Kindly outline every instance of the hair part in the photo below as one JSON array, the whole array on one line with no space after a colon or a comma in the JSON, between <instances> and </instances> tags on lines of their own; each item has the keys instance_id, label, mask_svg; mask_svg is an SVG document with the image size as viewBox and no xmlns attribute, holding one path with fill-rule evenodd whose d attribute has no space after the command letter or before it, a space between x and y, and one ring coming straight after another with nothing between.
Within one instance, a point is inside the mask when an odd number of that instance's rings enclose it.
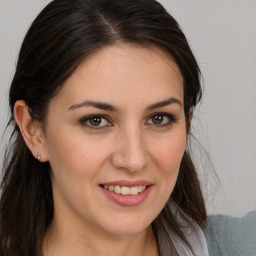
<instances>
[{"instance_id":1,"label":"hair part","mask_svg":"<svg viewBox=\"0 0 256 256\"><path fill-rule=\"evenodd\" d=\"M12 115L8 124L13 127L13 135L10 146L6 153L3 170L3 179L1 185L2 195L0 203L0 255L10 256L29 256L33 255L42 256L42 244L45 233L52 220L54 211L53 204L51 180L51 169L49 163L39 163L33 156L27 147L13 116L14 103L18 100L24 100L28 107L32 118L40 122L44 128L47 115L49 102L59 91L64 83L72 74L83 60L101 48L119 43L130 43L142 46L153 46L162 49L172 57L180 69L184 82L184 108L188 135L191 112L200 100L202 93L200 82L200 71L197 63L184 35L175 19L155 0L54 0L42 10L29 29L25 37L20 51L15 74L11 86L9 96L9 103ZM177 182L168 204L172 201L201 226L205 223L206 213L205 206L197 174L188 152L184 153ZM165 232L159 233L155 230L170 230L184 241L191 250L193 249L180 230L178 224L166 206L153 224L157 237Z\"/></svg>"}]
</instances>

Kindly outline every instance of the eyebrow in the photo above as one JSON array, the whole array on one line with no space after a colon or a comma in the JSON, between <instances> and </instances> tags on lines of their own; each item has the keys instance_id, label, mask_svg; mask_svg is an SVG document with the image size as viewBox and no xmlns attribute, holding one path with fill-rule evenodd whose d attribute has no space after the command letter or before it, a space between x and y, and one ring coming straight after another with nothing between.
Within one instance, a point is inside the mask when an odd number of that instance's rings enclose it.
<instances>
[{"instance_id":1,"label":"eyebrow","mask_svg":"<svg viewBox=\"0 0 256 256\"><path fill-rule=\"evenodd\" d=\"M180 105L181 108L182 106L182 105L181 101L175 98L171 97L172 98L169 98L163 101L155 103L147 107L146 110L149 111L157 108L164 107L168 105L175 104L173 103Z\"/></svg>"},{"instance_id":2,"label":"eyebrow","mask_svg":"<svg viewBox=\"0 0 256 256\"><path fill-rule=\"evenodd\" d=\"M118 111L118 108L107 103L96 101L85 100L85 101L81 103L75 104L69 107L68 110L72 110L83 107L93 107L104 110L111 111ZM182 106L182 105L181 101L175 98L172 97L167 99L153 104L147 107L146 110L149 111L158 108L173 104L175 104L174 103L179 105Z\"/></svg>"},{"instance_id":3,"label":"eyebrow","mask_svg":"<svg viewBox=\"0 0 256 256\"><path fill-rule=\"evenodd\" d=\"M78 104L75 104L69 107L69 110L73 110L81 107L93 107L98 108L103 110L112 111L117 111L117 108L109 104L101 102L95 101L89 101L87 100L83 102Z\"/></svg>"}]
</instances>

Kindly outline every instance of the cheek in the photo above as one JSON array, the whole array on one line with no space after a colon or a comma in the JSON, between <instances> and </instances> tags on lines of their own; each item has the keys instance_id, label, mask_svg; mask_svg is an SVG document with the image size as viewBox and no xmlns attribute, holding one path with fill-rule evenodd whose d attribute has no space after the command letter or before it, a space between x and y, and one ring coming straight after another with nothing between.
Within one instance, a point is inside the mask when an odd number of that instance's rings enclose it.
<instances>
[{"instance_id":1,"label":"cheek","mask_svg":"<svg viewBox=\"0 0 256 256\"><path fill-rule=\"evenodd\" d=\"M156 180L156 197L154 200L157 205L155 214L158 215L163 208L170 197L172 193L176 183L179 172L180 166L181 161L184 154L185 149L186 145L186 133L185 129L181 129L176 132L171 133L163 138L159 138L154 141L151 153L153 162L154 163L153 170Z\"/></svg>"},{"instance_id":2,"label":"cheek","mask_svg":"<svg viewBox=\"0 0 256 256\"><path fill-rule=\"evenodd\" d=\"M164 196L164 200L167 200L171 194L176 183L180 167L180 164L185 151L186 143L186 133L184 128L184 133L182 129L176 133L169 136L164 139L166 140L159 141L154 143L154 152L151 154L154 154L154 160L157 167L159 173L158 176L158 181L162 184L160 190Z\"/></svg>"},{"instance_id":3,"label":"cheek","mask_svg":"<svg viewBox=\"0 0 256 256\"><path fill-rule=\"evenodd\" d=\"M48 147L49 161L51 165L54 177L61 177L62 180L66 179L71 181L74 180L79 183L85 182L89 179L91 181L104 162L107 157L107 153L109 150L107 145L102 145L102 141L95 141L95 139L89 137L85 137L79 133L73 134L67 131L65 132L59 132L48 138Z\"/></svg>"},{"instance_id":4,"label":"cheek","mask_svg":"<svg viewBox=\"0 0 256 256\"><path fill-rule=\"evenodd\" d=\"M48 148L50 156L50 163L52 170L52 177L55 205L71 205L72 209L78 209L78 205L83 205L86 200L88 204L90 203L89 198L96 198L94 187L97 182L97 176L107 156L108 147L100 147L101 143L93 143L88 137L85 141L82 136L75 135L75 136L70 135L67 137L59 133L52 137L48 144L49 144ZM61 138L67 138L64 140Z\"/></svg>"},{"instance_id":5,"label":"cheek","mask_svg":"<svg viewBox=\"0 0 256 256\"><path fill-rule=\"evenodd\" d=\"M179 166L186 147L186 133L181 131L164 138L163 140L159 141L154 141L154 153L152 154L156 157L154 157L157 162L158 165L163 167L163 170L167 171L167 173L171 171L172 170L179 169Z\"/></svg>"}]
</instances>

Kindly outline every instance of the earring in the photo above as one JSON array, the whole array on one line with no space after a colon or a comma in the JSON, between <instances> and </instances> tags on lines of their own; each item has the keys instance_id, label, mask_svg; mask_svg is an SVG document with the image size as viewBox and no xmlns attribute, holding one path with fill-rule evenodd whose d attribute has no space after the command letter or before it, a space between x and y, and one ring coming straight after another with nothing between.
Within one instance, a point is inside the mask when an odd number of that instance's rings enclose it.
<instances>
[{"instance_id":1,"label":"earring","mask_svg":"<svg viewBox=\"0 0 256 256\"><path fill-rule=\"evenodd\" d=\"M41 155L39 154L37 154L37 160L40 161Z\"/></svg>"}]
</instances>

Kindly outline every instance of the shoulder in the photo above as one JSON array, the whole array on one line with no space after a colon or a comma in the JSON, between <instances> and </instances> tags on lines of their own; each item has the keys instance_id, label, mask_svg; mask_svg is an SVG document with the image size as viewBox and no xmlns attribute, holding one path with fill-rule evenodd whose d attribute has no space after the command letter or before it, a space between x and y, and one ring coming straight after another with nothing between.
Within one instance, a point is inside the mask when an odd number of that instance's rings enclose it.
<instances>
[{"instance_id":1,"label":"shoulder","mask_svg":"<svg viewBox=\"0 0 256 256\"><path fill-rule=\"evenodd\" d=\"M253 211L242 217L238 218L225 215L213 215L209 216L207 224L204 230L205 237L207 242L210 256L226 255L239 256L237 255L250 256L256 256L256 211Z\"/></svg>"}]
</instances>

